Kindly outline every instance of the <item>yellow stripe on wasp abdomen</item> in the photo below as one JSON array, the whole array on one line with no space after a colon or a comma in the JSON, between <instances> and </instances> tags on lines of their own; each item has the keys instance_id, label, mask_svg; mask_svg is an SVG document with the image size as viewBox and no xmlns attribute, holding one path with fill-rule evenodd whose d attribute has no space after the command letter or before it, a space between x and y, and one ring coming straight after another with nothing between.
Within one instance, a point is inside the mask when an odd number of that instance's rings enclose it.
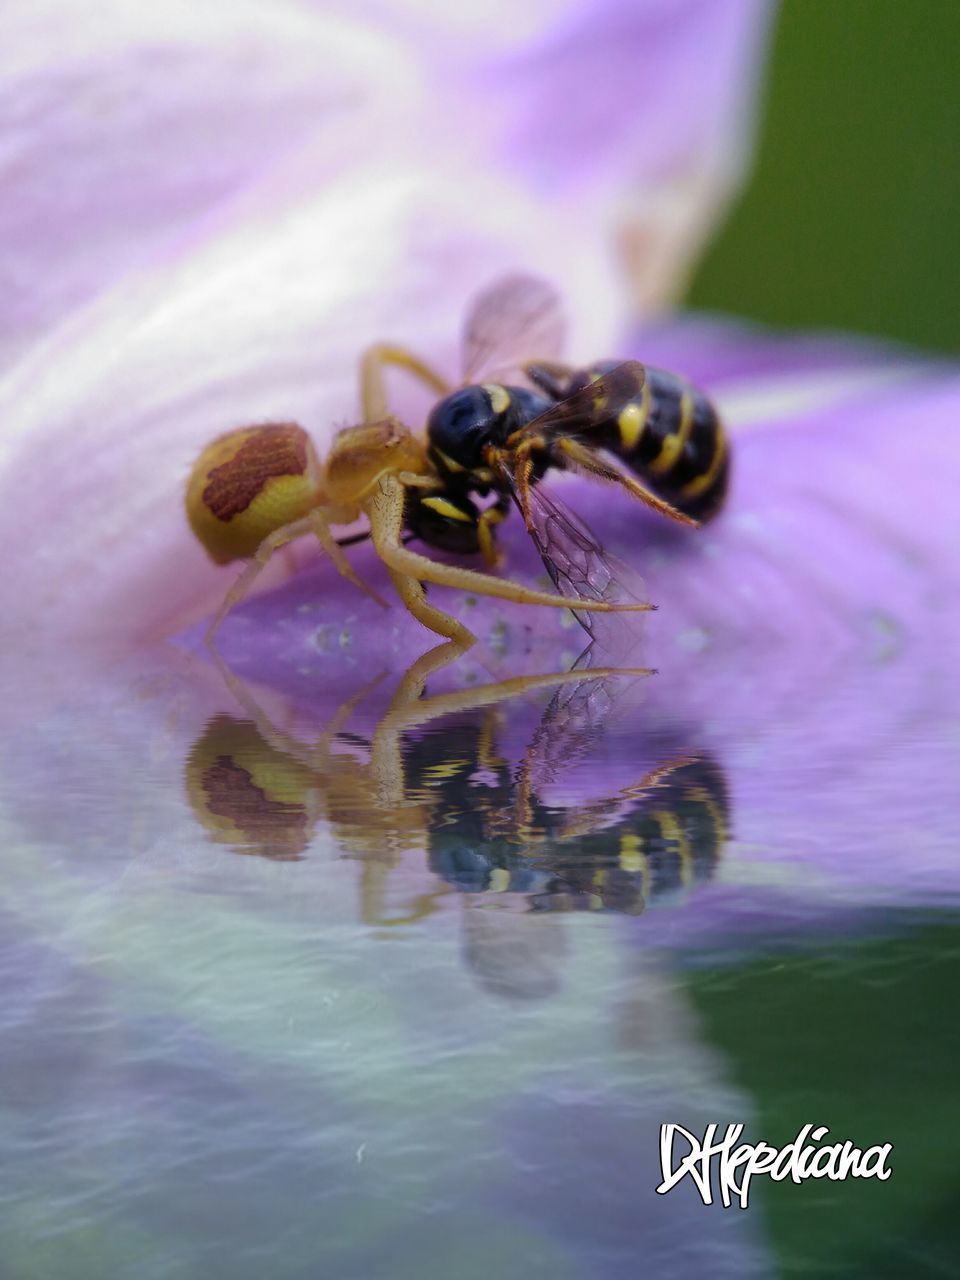
<instances>
[{"instance_id":1,"label":"yellow stripe on wasp abdomen","mask_svg":"<svg viewBox=\"0 0 960 1280\"><path fill-rule=\"evenodd\" d=\"M722 425L715 409L703 394L675 374L647 366L643 392L620 410L613 429L605 431L603 445L614 453L656 493L685 514L703 521L718 512L725 496L729 466L729 453Z\"/></svg>"}]
</instances>

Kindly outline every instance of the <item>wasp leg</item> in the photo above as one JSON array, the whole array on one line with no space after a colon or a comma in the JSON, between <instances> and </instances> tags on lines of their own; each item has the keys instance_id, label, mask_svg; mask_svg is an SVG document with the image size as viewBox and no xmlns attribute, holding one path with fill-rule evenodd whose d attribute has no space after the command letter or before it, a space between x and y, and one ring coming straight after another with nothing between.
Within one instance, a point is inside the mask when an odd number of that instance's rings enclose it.
<instances>
[{"instance_id":1,"label":"wasp leg","mask_svg":"<svg viewBox=\"0 0 960 1280\"><path fill-rule=\"evenodd\" d=\"M393 475L381 479L376 495L366 504L372 535L377 552L389 569L407 607L430 628L452 639L457 639L458 632L469 634L459 623L427 605L425 600L410 584L416 584L422 594L422 583L428 582L520 603L602 612L633 612L650 610L647 603L611 603L564 596L527 588L506 579L495 578L469 569L438 563L403 546L400 538L404 512L404 488ZM433 622L426 621L425 609L435 616ZM442 627L433 624L442 620Z\"/></svg>"},{"instance_id":2,"label":"wasp leg","mask_svg":"<svg viewBox=\"0 0 960 1280\"><path fill-rule=\"evenodd\" d=\"M447 484L438 476L422 475L407 471L401 471L397 473L397 478L404 487L436 492L444 490Z\"/></svg>"},{"instance_id":3,"label":"wasp leg","mask_svg":"<svg viewBox=\"0 0 960 1280\"><path fill-rule=\"evenodd\" d=\"M276 530L263 539L254 555L226 594L218 612L205 633L205 643L211 645L217 632L231 610L245 598L254 582L269 562L276 551L295 539L313 531L311 519L307 516L284 526Z\"/></svg>"},{"instance_id":4,"label":"wasp leg","mask_svg":"<svg viewBox=\"0 0 960 1280\"><path fill-rule=\"evenodd\" d=\"M503 496L492 506L482 511L477 522L477 531L479 548L485 562L490 569L498 568L502 558L496 546L495 537L495 527L504 520L509 512L509 497Z\"/></svg>"},{"instance_id":5,"label":"wasp leg","mask_svg":"<svg viewBox=\"0 0 960 1280\"><path fill-rule=\"evenodd\" d=\"M534 453L549 453L550 444L545 436L537 435L521 441L512 452L507 449L488 449L487 457L494 468L508 468L512 473L517 500L527 528L531 535L535 534L530 507L530 492L534 469Z\"/></svg>"},{"instance_id":6,"label":"wasp leg","mask_svg":"<svg viewBox=\"0 0 960 1280\"><path fill-rule=\"evenodd\" d=\"M574 371L573 367L562 363L549 361L537 361L523 366L523 372L532 383L547 395L559 401L564 398L564 391Z\"/></svg>"},{"instance_id":7,"label":"wasp leg","mask_svg":"<svg viewBox=\"0 0 960 1280\"><path fill-rule=\"evenodd\" d=\"M524 520L528 530L532 534L534 530L530 508L530 490L534 467L533 451L544 451L549 447L544 437L537 437L524 443L516 450L515 475L518 498Z\"/></svg>"},{"instance_id":8,"label":"wasp leg","mask_svg":"<svg viewBox=\"0 0 960 1280\"><path fill-rule=\"evenodd\" d=\"M621 486L634 496L656 511L674 520L692 527L699 527L700 522L682 513L669 503L655 495L633 477L606 463L591 450L579 442L568 438L560 438L552 442L552 450L589 473Z\"/></svg>"},{"instance_id":9,"label":"wasp leg","mask_svg":"<svg viewBox=\"0 0 960 1280\"><path fill-rule=\"evenodd\" d=\"M393 365L407 370L442 396L448 394L450 388L448 383L425 364L415 355L404 348L388 344L378 344L367 349L360 362L360 380L361 400L364 421L368 423L378 422L388 416L388 404L383 372L384 365Z\"/></svg>"},{"instance_id":10,"label":"wasp leg","mask_svg":"<svg viewBox=\"0 0 960 1280\"><path fill-rule=\"evenodd\" d=\"M357 575L339 544L330 532L329 523L321 511L314 509L308 516L311 528L326 553L327 553L340 574L385 609L389 608L387 601Z\"/></svg>"}]
</instances>

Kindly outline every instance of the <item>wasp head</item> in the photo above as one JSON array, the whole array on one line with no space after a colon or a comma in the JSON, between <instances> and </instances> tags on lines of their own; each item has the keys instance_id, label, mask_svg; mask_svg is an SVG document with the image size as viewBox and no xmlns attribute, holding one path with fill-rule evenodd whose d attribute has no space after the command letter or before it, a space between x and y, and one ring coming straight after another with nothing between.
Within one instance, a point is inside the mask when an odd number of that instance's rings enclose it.
<instances>
[{"instance_id":1,"label":"wasp head","mask_svg":"<svg viewBox=\"0 0 960 1280\"><path fill-rule=\"evenodd\" d=\"M435 405L428 419L427 432L431 452L440 469L449 473L471 472L484 467L486 449L490 446L501 447L510 434L546 410L550 403L544 396L525 388L488 384L467 386L447 396Z\"/></svg>"}]
</instances>

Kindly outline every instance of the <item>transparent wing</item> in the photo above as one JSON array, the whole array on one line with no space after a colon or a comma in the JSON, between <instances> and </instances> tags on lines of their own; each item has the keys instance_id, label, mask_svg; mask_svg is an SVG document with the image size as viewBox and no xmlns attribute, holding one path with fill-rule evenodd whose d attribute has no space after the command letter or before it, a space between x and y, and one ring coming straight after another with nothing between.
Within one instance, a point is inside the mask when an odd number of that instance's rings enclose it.
<instances>
[{"instance_id":1,"label":"transparent wing","mask_svg":"<svg viewBox=\"0 0 960 1280\"><path fill-rule=\"evenodd\" d=\"M518 445L523 439L533 436L546 436L550 438L565 436L588 443L601 425L616 419L627 405L641 395L646 379L646 368L639 361L625 361L552 406L517 433L512 442Z\"/></svg>"},{"instance_id":2,"label":"transparent wing","mask_svg":"<svg viewBox=\"0 0 960 1280\"><path fill-rule=\"evenodd\" d=\"M462 339L462 370L464 384L498 380L504 381L520 372L524 364L534 360L552 361L562 358L565 343L566 323L561 297L553 286L539 277L518 274L504 277L476 297L467 316Z\"/></svg>"},{"instance_id":3,"label":"transparent wing","mask_svg":"<svg viewBox=\"0 0 960 1280\"><path fill-rule=\"evenodd\" d=\"M625 706L625 678L634 673L603 668L593 672L581 667L582 680L558 686L525 753L517 774L518 830L534 826L536 804L545 813L543 793L585 758L595 755L598 736L605 733L616 716ZM587 802L581 800L552 811L548 827L550 839L545 849L529 848L526 855L557 873L565 867L590 866L594 855L584 856L578 837L614 826L629 816L649 791L648 776L639 784Z\"/></svg>"},{"instance_id":4,"label":"transparent wing","mask_svg":"<svg viewBox=\"0 0 960 1280\"><path fill-rule=\"evenodd\" d=\"M586 755L596 743L596 737L612 714L616 696L623 683L622 676L594 677L586 670L580 683L562 685L556 689L526 752L520 768L520 781L531 794L538 794Z\"/></svg>"},{"instance_id":5,"label":"transparent wing","mask_svg":"<svg viewBox=\"0 0 960 1280\"><path fill-rule=\"evenodd\" d=\"M545 490L540 483L527 489L528 530L551 579L560 594L608 603L644 603L645 589L642 579L624 563L606 552L588 526ZM626 618L638 615L599 613L577 610L573 615L595 641L599 622L602 618L621 628L627 626ZM499 477L523 515L524 510L515 476L503 466Z\"/></svg>"}]
</instances>

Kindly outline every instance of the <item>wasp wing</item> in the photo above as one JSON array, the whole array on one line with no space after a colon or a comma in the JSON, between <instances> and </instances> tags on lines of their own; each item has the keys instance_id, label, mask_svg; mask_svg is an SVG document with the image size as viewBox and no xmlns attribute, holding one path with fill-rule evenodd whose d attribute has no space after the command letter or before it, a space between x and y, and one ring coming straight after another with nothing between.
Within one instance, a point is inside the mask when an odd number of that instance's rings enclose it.
<instances>
[{"instance_id":1,"label":"wasp wing","mask_svg":"<svg viewBox=\"0 0 960 1280\"><path fill-rule=\"evenodd\" d=\"M517 479L507 466L500 466L499 478L527 522L527 528L554 586L560 594L611 604L644 602L645 588L641 578L623 562L605 551L596 536L585 523L539 484L526 487L522 499ZM599 619L616 617L622 627L627 615L615 615L605 612L592 614L584 610L575 610L573 615L595 641Z\"/></svg>"},{"instance_id":2,"label":"wasp wing","mask_svg":"<svg viewBox=\"0 0 960 1280\"><path fill-rule=\"evenodd\" d=\"M535 436L543 436L552 439L564 436L590 444L600 430L612 421L616 421L623 410L642 395L646 379L646 368L641 362L631 360L620 363L555 404L516 433L510 441L513 446L520 444L524 439Z\"/></svg>"},{"instance_id":3,"label":"wasp wing","mask_svg":"<svg viewBox=\"0 0 960 1280\"><path fill-rule=\"evenodd\" d=\"M553 361L562 356L565 343L566 323L561 297L551 284L536 276L517 274L502 278L476 297L467 315L462 340L461 366L464 384L508 380L522 371L522 366L532 360Z\"/></svg>"},{"instance_id":4,"label":"wasp wing","mask_svg":"<svg viewBox=\"0 0 960 1280\"><path fill-rule=\"evenodd\" d=\"M614 713L616 696L623 679L621 673L596 675L584 668L582 681L557 687L524 756L519 773L520 781L530 794L539 794L587 755L595 745L598 735Z\"/></svg>"}]
</instances>

